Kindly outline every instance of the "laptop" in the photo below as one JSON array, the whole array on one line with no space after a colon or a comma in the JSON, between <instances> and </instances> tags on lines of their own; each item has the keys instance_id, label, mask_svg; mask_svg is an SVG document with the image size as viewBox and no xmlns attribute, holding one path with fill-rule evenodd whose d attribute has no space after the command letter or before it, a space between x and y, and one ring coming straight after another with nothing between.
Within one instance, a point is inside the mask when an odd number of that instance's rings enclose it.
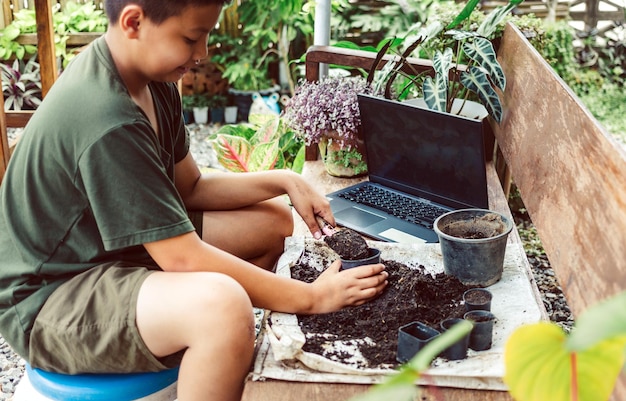
<instances>
[{"instance_id":1,"label":"laptop","mask_svg":"<svg viewBox=\"0 0 626 401\"><path fill-rule=\"evenodd\" d=\"M461 124L462 130L453 130L447 114L421 108L413 104L392 101L359 93L358 98L362 122L361 126L367 157L369 180L340 190L327 195L337 223L372 238L388 242L433 243L439 240L431 225L438 216L452 210L467 208L488 208L488 203L485 155L481 122L475 119L460 117L456 125ZM416 202L424 206L425 211L421 216L416 214L413 207L406 206L408 202Z\"/></svg>"}]
</instances>

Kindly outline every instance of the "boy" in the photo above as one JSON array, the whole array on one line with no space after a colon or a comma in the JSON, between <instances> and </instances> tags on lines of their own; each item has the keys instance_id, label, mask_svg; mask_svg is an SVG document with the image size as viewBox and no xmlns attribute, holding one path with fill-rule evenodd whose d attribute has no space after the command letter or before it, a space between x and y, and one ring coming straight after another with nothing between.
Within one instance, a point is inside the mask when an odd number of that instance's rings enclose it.
<instances>
[{"instance_id":1,"label":"boy","mask_svg":"<svg viewBox=\"0 0 626 401\"><path fill-rule=\"evenodd\" d=\"M380 264L340 272L337 261L312 285L276 276L271 271L283 247L283 239L293 231L290 207L279 196L286 193L316 238L321 236L315 215L334 223L327 201L296 174L285 170L254 173L201 175L188 149L188 137L182 121L180 100L174 83L193 65L206 56L206 42L225 0L106 0L105 5L110 24L107 33L79 55L61 75L30 122L12 158L0 192L0 333L34 367L63 373L157 371L180 364L178 400L239 400L253 353L254 335L252 305L279 311L297 313L323 313L363 303L382 292L388 275Z\"/></svg>"}]
</instances>

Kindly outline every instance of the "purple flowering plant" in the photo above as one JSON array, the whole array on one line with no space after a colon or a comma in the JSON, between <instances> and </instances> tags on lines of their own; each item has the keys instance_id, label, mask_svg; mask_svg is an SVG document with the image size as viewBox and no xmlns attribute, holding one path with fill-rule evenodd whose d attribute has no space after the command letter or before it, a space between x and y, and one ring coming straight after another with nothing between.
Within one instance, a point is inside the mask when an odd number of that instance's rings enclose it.
<instances>
[{"instance_id":1,"label":"purple flowering plant","mask_svg":"<svg viewBox=\"0 0 626 401\"><path fill-rule=\"evenodd\" d=\"M361 122L357 93L372 94L372 89L364 77L356 77L326 77L318 81L313 82L302 80L295 91L294 95L287 104L283 113L283 117L288 125L302 137L307 145L317 144L332 131L337 133L332 137L338 137L342 147L351 147L356 141Z\"/></svg>"}]
</instances>

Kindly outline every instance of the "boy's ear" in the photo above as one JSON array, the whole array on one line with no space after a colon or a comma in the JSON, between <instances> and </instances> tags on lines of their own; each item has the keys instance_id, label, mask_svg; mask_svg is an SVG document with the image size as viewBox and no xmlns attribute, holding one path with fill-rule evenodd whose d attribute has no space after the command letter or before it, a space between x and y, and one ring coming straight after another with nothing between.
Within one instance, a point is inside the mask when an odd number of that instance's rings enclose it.
<instances>
[{"instance_id":1,"label":"boy's ear","mask_svg":"<svg viewBox=\"0 0 626 401\"><path fill-rule=\"evenodd\" d=\"M119 19L119 24L120 29L124 32L126 36L130 38L134 38L138 35L141 23L142 24L145 19L145 16L142 8L135 4L129 4L121 11Z\"/></svg>"}]
</instances>

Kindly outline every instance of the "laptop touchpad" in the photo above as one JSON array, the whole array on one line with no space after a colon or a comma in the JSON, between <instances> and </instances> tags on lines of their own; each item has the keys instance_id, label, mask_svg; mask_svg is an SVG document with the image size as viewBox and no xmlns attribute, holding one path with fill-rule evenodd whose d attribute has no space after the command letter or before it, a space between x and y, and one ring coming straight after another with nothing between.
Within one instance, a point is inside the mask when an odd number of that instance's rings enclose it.
<instances>
[{"instance_id":1,"label":"laptop touchpad","mask_svg":"<svg viewBox=\"0 0 626 401\"><path fill-rule=\"evenodd\" d=\"M385 218L363 210L354 208L349 208L335 213L335 217L339 220L345 221L346 223L360 227L366 227L373 224L379 222Z\"/></svg>"}]
</instances>

